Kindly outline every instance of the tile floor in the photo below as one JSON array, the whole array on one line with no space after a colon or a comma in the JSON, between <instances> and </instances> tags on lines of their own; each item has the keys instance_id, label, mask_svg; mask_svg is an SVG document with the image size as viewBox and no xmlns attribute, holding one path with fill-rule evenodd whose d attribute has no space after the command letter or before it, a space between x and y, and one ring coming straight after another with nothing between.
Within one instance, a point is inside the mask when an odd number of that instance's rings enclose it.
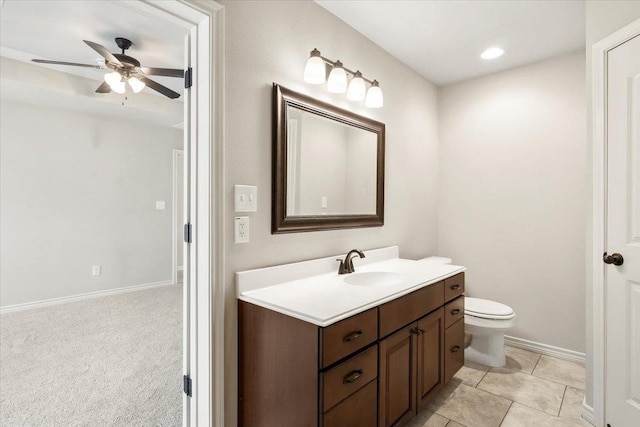
<instances>
[{"instance_id":1,"label":"tile floor","mask_svg":"<svg viewBox=\"0 0 640 427\"><path fill-rule=\"evenodd\" d=\"M459 371L451 382L409 423L409 427L590 427L592 426L580 417L584 392L585 370L583 365L511 347L506 347L507 362L504 368L490 368L479 364L468 363Z\"/></svg>"}]
</instances>

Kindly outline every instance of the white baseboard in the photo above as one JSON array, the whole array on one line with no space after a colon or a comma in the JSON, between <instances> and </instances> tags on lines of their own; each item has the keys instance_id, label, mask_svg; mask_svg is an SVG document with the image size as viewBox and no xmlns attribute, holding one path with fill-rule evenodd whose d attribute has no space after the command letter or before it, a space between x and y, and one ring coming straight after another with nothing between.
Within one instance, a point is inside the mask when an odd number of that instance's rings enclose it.
<instances>
[{"instance_id":1,"label":"white baseboard","mask_svg":"<svg viewBox=\"0 0 640 427\"><path fill-rule=\"evenodd\" d=\"M550 345L527 340L520 338L508 336L505 335L505 344L512 347L518 348L553 357L577 363L584 365L586 362L586 354Z\"/></svg>"},{"instance_id":2,"label":"white baseboard","mask_svg":"<svg viewBox=\"0 0 640 427\"><path fill-rule=\"evenodd\" d=\"M0 314L38 308L88 299L125 293L172 285L174 281L170 280L168 281L162 281L119 288L93 292L69 296L31 302L12 305L8 306L0 307Z\"/></svg>"},{"instance_id":3,"label":"white baseboard","mask_svg":"<svg viewBox=\"0 0 640 427\"><path fill-rule=\"evenodd\" d=\"M586 404L586 400L583 400L582 407L582 411L581 415L583 419L584 419L588 422L593 425L595 425L594 420L594 409Z\"/></svg>"}]
</instances>

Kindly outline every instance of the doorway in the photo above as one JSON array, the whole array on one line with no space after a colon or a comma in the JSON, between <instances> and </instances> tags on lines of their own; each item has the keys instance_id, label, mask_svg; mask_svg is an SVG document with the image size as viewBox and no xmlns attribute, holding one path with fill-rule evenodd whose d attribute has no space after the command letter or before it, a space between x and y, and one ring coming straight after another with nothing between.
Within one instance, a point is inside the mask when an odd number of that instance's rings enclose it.
<instances>
[{"instance_id":1,"label":"doorway","mask_svg":"<svg viewBox=\"0 0 640 427\"><path fill-rule=\"evenodd\" d=\"M223 391L222 346L223 338L222 241L219 237L222 224L222 158L220 154L222 137L222 69L223 65L222 20L222 7L214 2L196 5L175 1L154 3L142 1L130 2L117 2L118 6L144 15L154 20L181 26L187 31L186 56L187 68L193 68L192 86L185 97L185 139L187 143L184 155L190 165L188 169L189 195L189 213L184 222L191 223L190 255L184 260L185 302L185 348L189 348L189 356L185 359L184 370L185 376L192 381L189 388L185 386L184 408L184 425L222 425L223 415L221 409ZM88 2L77 6L92 7L99 2ZM181 389L183 384L182 378L178 378Z\"/></svg>"},{"instance_id":2,"label":"doorway","mask_svg":"<svg viewBox=\"0 0 640 427\"><path fill-rule=\"evenodd\" d=\"M593 56L594 135L593 184L594 201L593 210L593 339L594 343L593 364L594 420L597 426L609 425L618 427L635 426L640 416L640 20L637 20L594 45Z\"/></svg>"}]
</instances>

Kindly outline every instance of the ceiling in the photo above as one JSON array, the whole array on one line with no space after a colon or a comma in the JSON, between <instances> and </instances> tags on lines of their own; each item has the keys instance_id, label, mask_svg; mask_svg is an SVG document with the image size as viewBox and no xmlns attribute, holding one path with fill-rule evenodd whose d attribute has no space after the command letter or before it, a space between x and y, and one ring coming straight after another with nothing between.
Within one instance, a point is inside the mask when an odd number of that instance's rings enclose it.
<instances>
[{"instance_id":1,"label":"ceiling","mask_svg":"<svg viewBox=\"0 0 640 427\"><path fill-rule=\"evenodd\" d=\"M81 87L86 93L75 93L98 105L91 110L100 111L100 104L106 107L106 114L118 114L136 119L136 109L113 109L113 103L121 103L123 96L115 93L105 94L94 94L90 88L96 89L103 80L104 70L68 66L35 64L29 61L34 58L93 64L102 57L82 41L89 40L105 46L109 51L120 53L113 38L122 37L130 39L134 44L126 53L139 60L143 66L184 69L184 37L187 32L184 28L145 16L124 2L100 1L45 1L7 0L2 3L0 18L0 53L3 57L25 62L34 67L48 68L67 75L69 80L75 82L78 76L96 82L88 85L65 85L76 88ZM37 89L37 93L24 98L33 103L51 104L50 96L56 97L56 92L49 87L46 91L34 81L32 87ZM147 104L158 107L159 103L181 103L182 98L171 100L146 87L140 94L129 95L129 99L148 95L158 99ZM151 78L181 94L184 92L182 79L155 76ZM13 86L29 87L30 82L20 81ZM169 120L175 124L182 120L181 114ZM172 105L166 110L173 112L181 110ZM3 75L3 88L10 84Z\"/></svg>"},{"instance_id":2,"label":"ceiling","mask_svg":"<svg viewBox=\"0 0 640 427\"><path fill-rule=\"evenodd\" d=\"M544 0L514 1L416 1L316 0L316 2L436 85L441 86L545 59L557 55L585 48L585 1ZM487 48L496 45L507 49L502 57L490 61L482 60L479 55Z\"/></svg>"}]
</instances>

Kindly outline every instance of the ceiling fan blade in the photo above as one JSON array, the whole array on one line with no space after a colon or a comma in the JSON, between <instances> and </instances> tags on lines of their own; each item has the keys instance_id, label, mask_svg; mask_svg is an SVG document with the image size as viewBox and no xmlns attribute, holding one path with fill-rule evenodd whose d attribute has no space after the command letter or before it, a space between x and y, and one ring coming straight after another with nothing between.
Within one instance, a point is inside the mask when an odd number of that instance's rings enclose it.
<instances>
[{"instance_id":1,"label":"ceiling fan blade","mask_svg":"<svg viewBox=\"0 0 640 427\"><path fill-rule=\"evenodd\" d=\"M31 59L32 62L48 64L62 65L75 66L83 67L100 69L104 69L105 67L97 65L85 64L59 61L43 60L39 59Z\"/></svg>"},{"instance_id":2,"label":"ceiling fan blade","mask_svg":"<svg viewBox=\"0 0 640 427\"><path fill-rule=\"evenodd\" d=\"M164 76L171 77L175 77L184 78L184 70L178 69L161 68L151 67L140 67L140 68L144 74L149 75Z\"/></svg>"},{"instance_id":3,"label":"ceiling fan blade","mask_svg":"<svg viewBox=\"0 0 640 427\"><path fill-rule=\"evenodd\" d=\"M102 56L108 61L115 64L122 66L123 64L110 52L103 46L99 44L87 40L83 40L83 41Z\"/></svg>"},{"instance_id":4,"label":"ceiling fan blade","mask_svg":"<svg viewBox=\"0 0 640 427\"><path fill-rule=\"evenodd\" d=\"M138 79L145 83L148 87L172 99L178 98L181 95L176 92L163 85L160 84L148 78L143 76L139 76Z\"/></svg>"},{"instance_id":5,"label":"ceiling fan blade","mask_svg":"<svg viewBox=\"0 0 640 427\"><path fill-rule=\"evenodd\" d=\"M103 82L96 90L95 92L98 93L110 93L111 91L110 85L106 82Z\"/></svg>"}]
</instances>

